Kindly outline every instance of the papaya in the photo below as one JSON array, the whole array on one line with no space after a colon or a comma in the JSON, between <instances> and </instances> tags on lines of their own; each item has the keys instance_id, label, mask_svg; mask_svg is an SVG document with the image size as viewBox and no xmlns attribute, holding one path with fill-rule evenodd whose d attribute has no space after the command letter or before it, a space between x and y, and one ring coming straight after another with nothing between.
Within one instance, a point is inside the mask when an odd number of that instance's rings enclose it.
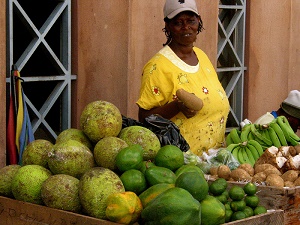
<instances>
[{"instance_id":1,"label":"papaya","mask_svg":"<svg viewBox=\"0 0 300 225\"><path fill-rule=\"evenodd\" d=\"M144 207L150 202L157 197L157 196L170 188L175 187L175 185L174 184L160 183L152 186L147 189L140 194L139 197L142 203L143 207Z\"/></svg>"},{"instance_id":2,"label":"papaya","mask_svg":"<svg viewBox=\"0 0 300 225\"><path fill-rule=\"evenodd\" d=\"M180 175L185 172L195 172L193 171L200 172L198 173L204 177L204 173L203 172L198 166L190 164L186 164L180 167L175 171L175 175L178 177Z\"/></svg>"},{"instance_id":3,"label":"papaya","mask_svg":"<svg viewBox=\"0 0 300 225\"><path fill-rule=\"evenodd\" d=\"M140 217L143 207L141 202L138 196L133 192L129 191L124 191L126 192L113 193L107 197L107 205L105 213L106 213L106 218L111 221L114 222L122 224L132 224L136 222L137 222Z\"/></svg>"},{"instance_id":4,"label":"papaya","mask_svg":"<svg viewBox=\"0 0 300 225\"><path fill-rule=\"evenodd\" d=\"M218 199L213 196L209 195L207 195L206 198L201 201L201 225L217 225L225 223L226 215L225 207Z\"/></svg>"},{"instance_id":5,"label":"papaya","mask_svg":"<svg viewBox=\"0 0 300 225\"><path fill-rule=\"evenodd\" d=\"M173 187L163 192L150 202L146 206L143 210L141 214L141 219L144 225L151 225L153 224L158 225L181 225L185 224L192 225L197 225L201 224L201 206L200 202L195 199L189 192L184 189L176 187Z\"/></svg>"},{"instance_id":6,"label":"papaya","mask_svg":"<svg viewBox=\"0 0 300 225\"><path fill-rule=\"evenodd\" d=\"M158 166L153 166L145 170L145 177L149 186L151 186L160 183L175 183L176 177L175 173L171 170L167 168Z\"/></svg>"},{"instance_id":7,"label":"papaya","mask_svg":"<svg viewBox=\"0 0 300 225\"><path fill-rule=\"evenodd\" d=\"M175 186L178 187L182 188L188 191L196 200L201 201L207 196L209 191L209 187L208 183L204 177L197 172L193 171L195 172L187 172L180 174L177 178L175 182Z\"/></svg>"}]
</instances>

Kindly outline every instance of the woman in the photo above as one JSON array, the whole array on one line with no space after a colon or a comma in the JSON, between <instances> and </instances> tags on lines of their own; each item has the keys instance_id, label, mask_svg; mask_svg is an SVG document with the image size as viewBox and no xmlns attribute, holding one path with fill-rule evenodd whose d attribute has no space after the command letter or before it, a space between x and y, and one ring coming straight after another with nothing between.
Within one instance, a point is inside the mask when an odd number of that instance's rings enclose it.
<instances>
[{"instance_id":1,"label":"woman","mask_svg":"<svg viewBox=\"0 0 300 225\"><path fill-rule=\"evenodd\" d=\"M163 48L144 66L140 96L137 102L139 109L139 119L142 123L146 117L152 114L158 114L172 121L180 128L180 132L189 144L192 152L200 156L204 152L211 148L218 148L224 146L224 140L226 124L229 108L229 103L225 92L220 82L213 66L204 52L198 48L193 46L197 36L203 29L202 21L197 9L195 0L166 0L164 8L164 14L165 28L163 29L167 37L167 41ZM203 108L199 111L195 111L187 108L183 103L179 101L176 95L176 91L181 88L189 92L194 94L203 101Z\"/></svg>"}]
</instances>

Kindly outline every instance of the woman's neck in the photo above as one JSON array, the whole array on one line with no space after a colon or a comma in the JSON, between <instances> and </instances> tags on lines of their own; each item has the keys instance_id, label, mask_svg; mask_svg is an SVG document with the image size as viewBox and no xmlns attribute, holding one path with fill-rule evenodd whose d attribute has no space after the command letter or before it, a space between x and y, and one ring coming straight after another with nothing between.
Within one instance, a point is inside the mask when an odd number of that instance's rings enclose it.
<instances>
[{"instance_id":1,"label":"woman's neck","mask_svg":"<svg viewBox=\"0 0 300 225\"><path fill-rule=\"evenodd\" d=\"M169 45L169 46L176 55L182 60L186 63L192 66L194 66L198 64L198 60L196 55L194 51L193 50L193 45L187 46L173 44L172 41Z\"/></svg>"}]
</instances>

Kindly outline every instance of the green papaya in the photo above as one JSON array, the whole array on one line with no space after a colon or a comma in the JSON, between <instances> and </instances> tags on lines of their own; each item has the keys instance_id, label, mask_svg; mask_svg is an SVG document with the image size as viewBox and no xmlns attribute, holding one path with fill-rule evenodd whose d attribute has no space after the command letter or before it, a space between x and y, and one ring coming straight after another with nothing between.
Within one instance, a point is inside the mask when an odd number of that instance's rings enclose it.
<instances>
[{"instance_id":1,"label":"green papaya","mask_svg":"<svg viewBox=\"0 0 300 225\"><path fill-rule=\"evenodd\" d=\"M146 169L145 173L145 177L147 181L149 186L151 186L160 183L164 183L175 184L176 178L176 177L175 173L171 170L167 168L158 166L153 166Z\"/></svg>"},{"instance_id":2,"label":"green papaya","mask_svg":"<svg viewBox=\"0 0 300 225\"><path fill-rule=\"evenodd\" d=\"M176 187L173 187L163 192L150 202L146 206L141 213L141 217L145 225L187 225L201 225L201 206L200 202L195 199L189 192L184 189Z\"/></svg>"},{"instance_id":3,"label":"green papaya","mask_svg":"<svg viewBox=\"0 0 300 225\"><path fill-rule=\"evenodd\" d=\"M147 189L140 194L139 197L142 203L143 207L145 207L148 203L154 199L159 195L170 188L175 187L175 185L174 184L160 183L152 186Z\"/></svg>"},{"instance_id":4,"label":"green papaya","mask_svg":"<svg viewBox=\"0 0 300 225\"><path fill-rule=\"evenodd\" d=\"M199 173L202 177L204 177L204 173L203 172L198 166L190 164L186 164L182 166L175 171L175 175L178 177L180 175L185 172L194 172L194 171Z\"/></svg>"},{"instance_id":5,"label":"green papaya","mask_svg":"<svg viewBox=\"0 0 300 225\"><path fill-rule=\"evenodd\" d=\"M201 218L202 222L201 225L217 225L225 223L226 213L224 204L221 203L216 197L209 195L207 195L206 198L201 201L201 210L202 208Z\"/></svg>"}]
</instances>

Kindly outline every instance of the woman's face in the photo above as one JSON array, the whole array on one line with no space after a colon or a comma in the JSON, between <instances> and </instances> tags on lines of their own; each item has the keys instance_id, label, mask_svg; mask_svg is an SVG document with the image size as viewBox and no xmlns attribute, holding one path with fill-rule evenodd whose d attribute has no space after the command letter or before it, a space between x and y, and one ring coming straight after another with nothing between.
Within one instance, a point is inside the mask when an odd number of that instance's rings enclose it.
<instances>
[{"instance_id":1,"label":"woman's face","mask_svg":"<svg viewBox=\"0 0 300 225\"><path fill-rule=\"evenodd\" d=\"M194 13L187 11L180 13L177 16L170 20L170 22L166 23L166 28L170 33L172 38L172 42L176 42L177 44L184 45L193 45L193 44L196 40L198 32L199 23L199 19Z\"/></svg>"}]
</instances>

